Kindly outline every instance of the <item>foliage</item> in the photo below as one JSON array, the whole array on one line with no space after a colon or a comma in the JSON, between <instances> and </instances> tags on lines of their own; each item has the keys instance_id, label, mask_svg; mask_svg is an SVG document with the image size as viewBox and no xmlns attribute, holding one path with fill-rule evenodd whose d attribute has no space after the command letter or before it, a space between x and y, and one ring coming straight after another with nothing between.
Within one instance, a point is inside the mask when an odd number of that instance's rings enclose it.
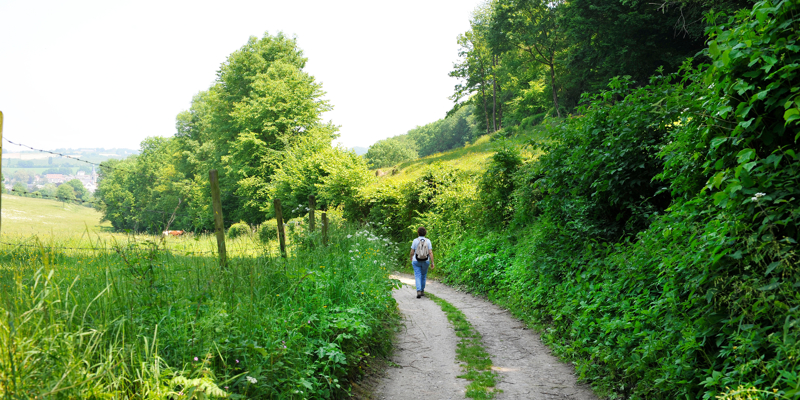
<instances>
[{"instance_id":1,"label":"foliage","mask_svg":"<svg viewBox=\"0 0 800 400\"><path fill-rule=\"evenodd\" d=\"M712 64L695 67L685 62L679 74L653 77L649 85L639 86L627 78L613 79L609 90L588 98L579 115L552 126L548 138L533 144L547 151L539 160L522 165L514 177L512 229L461 233L452 248L438 254L445 280L485 293L543 331L543 339L562 356L574 361L579 375L607 396L632 399L715 398L796 398L800 393L800 342L797 245L798 171L797 147L798 89L797 1L763 1L729 19L714 13L708 54Z\"/></svg>"},{"instance_id":2,"label":"foliage","mask_svg":"<svg viewBox=\"0 0 800 400\"><path fill-rule=\"evenodd\" d=\"M158 242L117 242L115 252L100 246L94 251L22 246L25 242L5 246L0 254L0 313L0 344L4 350L0 356L0 386L6 396L17 398L49 397L84 398L346 398L351 383L374 354L385 354L397 315L385 259L397 250L393 243L353 226L331 225L331 246L292 252L290 259L257 257L231 258L228 270L220 270L216 259L164 251Z\"/></svg>"},{"instance_id":3,"label":"foliage","mask_svg":"<svg viewBox=\"0 0 800 400\"><path fill-rule=\"evenodd\" d=\"M85 188L80 180L76 179L71 180L64 183L64 184L72 187L74 194L75 198L84 201L88 201L91 197L91 193L87 190Z\"/></svg>"},{"instance_id":4,"label":"foliage","mask_svg":"<svg viewBox=\"0 0 800 400\"><path fill-rule=\"evenodd\" d=\"M303 70L306 60L294 40L280 33L274 36L267 34L259 39L252 36L243 47L232 53L222 65L212 86L194 97L190 109L177 116L177 134L170 139L148 138L142 143L141 154L121 161L106 161L101 169L97 193L105 217L117 230L160 232L170 223L181 230L196 231L212 230L209 171L213 169L218 171L225 221L245 221L252 225L271 217L273 196L287 196L286 200L296 206L301 198L317 192L316 186L326 174L318 169L329 164L367 171L364 163L341 161L353 157L331 147L337 127L321 121L321 115L332 107L321 97L325 94L314 78ZM320 151L319 158L309 162L301 157ZM296 177L289 175L297 169L303 173Z\"/></svg>"},{"instance_id":5,"label":"foliage","mask_svg":"<svg viewBox=\"0 0 800 400\"><path fill-rule=\"evenodd\" d=\"M18 181L14 183L12 187L12 191L16 194L20 195L24 195L28 193L28 188L26 184Z\"/></svg>"},{"instance_id":6,"label":"foliage","mask_svg":"<svg viewBox=\"0 0 800 400\"><path fill-rule=\"evenodd\" d=\"M331 147L329 143L313 140L304 140L283 152L282 161L273 175L270 189L271 197L281 199L284 218L290 219L308 212L310 195L315 195L318 209L326 210L333 207L350 204L356 188L361 184L370 182L374 175L368 171L366 162L352 151L345 150L339 147Z\"/></svg>"},{"instance_id":7,"label":"foliage","mask_svg":"<svg viewBox=\"0 0 800 400\"><path fill-rule=\"evenodd\" d=\"M408 132L409 138L416 142L420 156L424 156L464 146L467 143L475 140L478 135L472 115L475 108L468 106L457 108L456 112L430 124L416 127Z\"/></svg>"},{"instance_id":8,"label":"foliage","mask_svg":"<svg viewBox=\"0 0 800 400\"><path fill-rule=\"evenodd\" d=\"M510 220L513 213L511 198L514 188L514 175L522 164L523 160L518 149L514 147L502 147L493 155L492 160L482 178L479 186L480 190L480 201L484 211L486 225L492 226L501 226Z\"/></svg>"},{"instance_id":9,"label":"foliage","mask_svg":"<svg viewBox=\"0 0 800 400\"><path fill-rule=\"evenodd\" d=\"M227 237L234 238L241 236L246 236L250 234L252 230L248 224L243 221L234 224L229 227L227 233Z\"/></svg>"},{"instance_id":10,"label":"foliage","mask_svg":"<svg viewBox=\"0 0 800 400\"><path fill-rule=\"evenodd\" d=\"M277 222L275 219L271 219L264 222L258 226L257 230L257 234L260 241L265 244L271 241L278 239L278 231Z\"/></svg>"},{"instance_id":11,"label":"foliage","mask_svg":"<svg viewBox=\"0 0 800 400\"><path fill-rule=\"evenodd\" d=\"M56 198L62 201L70 201L76 199L76 193L73 186L67 184L59 185L56 191Z\"/></svg>"},{"instance_id":12,"label":"foliage","mask_svg":"<svg viewBox=\"0 0 800 400\"><path fill-rule=\"evenodd\" d=\"M405 161L415 159L419 157L417 150L417 143L407 135L400 135L378 141L369 147L364 157L372 168L383 168L393 166Z\"/></svg>"},{"instance_id":13,"label":"foliage","mask_svg":"<svg viewBox=\"0 0 800 400\"><path fill-rule=\"evenodd\" d=\"M659 3L619 0L614 1L592 0L561 1L519 0L498 0L484 3L471 15L470 30L458 36L460 58L449 75L461 79L454 91L453 100L467 102L475 107L475 120L479 131L490 133L514 127L540 123L546 116L561 116L575 111L584 94L596 94L604 89L614 76L629 76L636 85L645 85L658 68L669 74L678 71L686 60L702 50L707 39L703 15L711 10L732 12L752 5L748 0L679 1Z\"/></svg>"}]
</instances>

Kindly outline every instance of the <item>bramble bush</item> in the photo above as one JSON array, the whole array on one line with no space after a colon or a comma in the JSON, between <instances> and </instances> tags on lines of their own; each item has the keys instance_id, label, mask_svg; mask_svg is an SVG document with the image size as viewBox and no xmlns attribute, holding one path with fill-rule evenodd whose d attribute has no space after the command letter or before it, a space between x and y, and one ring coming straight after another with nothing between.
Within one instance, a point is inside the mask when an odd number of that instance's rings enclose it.
<instances>
[{"instance_id":1,"label":"bramble bush","mask_svg":"<svg viewBox=\"0 0 800 400\"><path fill-rule=\"evenodd\" d=\"M798 149L800 110L800 60L798 0L761 1L730 18L712 13L707 65L686 64L678 74L653 78L649 85L634 87L624 78L612 81L609 90L590 99L577 115L552 128L549 139L536 144L548 152L537 161L523 164L515 175L512 229L470 233L439 259L447 280L486 294L543 330L543 338L562 356L574 361L580 377L611 397L637 399L800 398L800 275L798 255L798 212L800 199Z\"/></svg>"}]
</instances>

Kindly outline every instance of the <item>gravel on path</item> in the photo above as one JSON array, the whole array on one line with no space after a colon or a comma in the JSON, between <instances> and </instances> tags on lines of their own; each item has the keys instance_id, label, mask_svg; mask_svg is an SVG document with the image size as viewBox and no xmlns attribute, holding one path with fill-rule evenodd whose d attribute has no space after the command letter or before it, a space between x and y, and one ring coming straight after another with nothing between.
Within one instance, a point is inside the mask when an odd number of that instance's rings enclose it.
<instances>
[{"instance_id":1,"label":"gravel on path","mask_svg":"<svg viewBox=\"0 0 800 400\"><path fill-rule=\"evenodd\" d=\"M553 399L598 400L587 385L577 383L573 367L558 360L541 341L539 335L531 330L507 311L489 302L434 281L428 280L426 290L445 300L463 312L475 329L482 335L485 349L490 354L494 369L499 375L497 399ZM414 276L396 273L391 277L407 284L393 293L404 316L407 330L398 336L399 343L392 360L404 368L389 368L387 375L379 384L376 393L378 399L464 399L466 381L455 377L463 372L455 360L455 347L458 339L440 308L428 298L415 299Z\"/></svg>"}]
</instances>

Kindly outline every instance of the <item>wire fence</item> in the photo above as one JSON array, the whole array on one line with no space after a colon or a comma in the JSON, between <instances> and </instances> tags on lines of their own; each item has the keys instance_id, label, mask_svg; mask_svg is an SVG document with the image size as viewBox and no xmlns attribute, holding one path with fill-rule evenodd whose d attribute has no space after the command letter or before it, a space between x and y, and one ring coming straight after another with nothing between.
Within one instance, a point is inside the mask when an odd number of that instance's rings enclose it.
<instances>
[{"instance_id":1,"label":"wire fence","mask_svg":"<svg viewBox=\"0 0 800 400\"><path fill-rule=\"evenodd\" d=\"M115 168L107 164L104 165L99 163L96 163L76 157L52 151L39 149L23 144L12 141L4 137L3 140L13 145L26 148L37 152L46 153L69 159L103 168L107 168L112 170L116 170Z\"/></svg>"},{"instance_id":2,"label":"wire fence","mask_svg":"<svg viewBox=\"0 0 800 400\"><path fill-rule=\"evenodd\" d=\"M109 203L99 199L90 200L74 199L34 192L21 191L11 188L9 193L25 198L46 199L60 201L66 203L84 206L90 206L97 209L119 209L147 213L157 213L169 217L169 221L162 223L168 228L175 216L195 218L201 217L195 213L181 212L176 208L172 211L167 211L151 208ZM81 247L59 246L44 246L36 244L15 243L0 241L0 245L16 247L35 248L45 247L49 249L58 250L89 251L121 251L121 247ZM13 145L36 151L70 159L87 164L115 171L131 173L125 169L115 168L107 164L96 163L65 154L48 150L38 149L28 145L3 138L7 142ZM189 256L198 255L218 254L218 251L184 251L177 249L171 249L164 247L156 250L170 253ZM226 198L232 198L252 200L248 197L239 196L232 193L226 193Z\"/></svg>"}]
</instances>

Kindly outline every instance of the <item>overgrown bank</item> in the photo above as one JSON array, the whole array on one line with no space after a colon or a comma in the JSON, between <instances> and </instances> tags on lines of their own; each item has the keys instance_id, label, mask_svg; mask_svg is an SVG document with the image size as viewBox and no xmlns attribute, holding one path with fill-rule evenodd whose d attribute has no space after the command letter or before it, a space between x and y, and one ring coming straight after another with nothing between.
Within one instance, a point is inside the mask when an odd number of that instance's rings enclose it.
<instances>
[{"instance_id":1,"label":"overgrown bank","mask_svg":"<svg viewBox=\"0 0 800 400\"><path fill-rule=\"evenodd\" d=\"M546 122L547 138L531 141L526 149L501 141L484 173L479 174L446 164L433 165L421 177L404 181L387 179L362 191L346 210L351 216L381 222L394 236L410 236L409 225L423 224L429 227L445 280L486 294L544 330L548 339L561 355L575 361L581 377L611 397L644 399L705 398L733 395L739 386L757 388L751 395L773 398L800 397L800 290L797 249L800 200L798 145L800 112L800 51L797 1L761 2L731 18L710 14L711 38L706 54L709 64L686 63L679 73L653 77L647 86L622 78L613 79L608 90L588 99L572 118Z\"/></svg>"},{"instance_id":2,"label":"overgrown bank","mask_svg":"<svg viewBox=\"0 0 800 400\"><path fill-rule=\"evenodd\" d=\"M118 251L81 251L40 246L3 246L0 252L0 346L0 398L170 398L174 399L227 398L343 398L372 356L386 351L397 316L386 260L397 251L394 244L364 228L332 225L330 247L310 246L315 237L298 230L297 244L288 260L272 257L239 257L230 259L229 269L221 270L214 256L180 256L161 249L157 243L108 246L97 244L100 249L116 247ZM261 245L253 238L251 246Z\"/></svg>"}]
</instances>

